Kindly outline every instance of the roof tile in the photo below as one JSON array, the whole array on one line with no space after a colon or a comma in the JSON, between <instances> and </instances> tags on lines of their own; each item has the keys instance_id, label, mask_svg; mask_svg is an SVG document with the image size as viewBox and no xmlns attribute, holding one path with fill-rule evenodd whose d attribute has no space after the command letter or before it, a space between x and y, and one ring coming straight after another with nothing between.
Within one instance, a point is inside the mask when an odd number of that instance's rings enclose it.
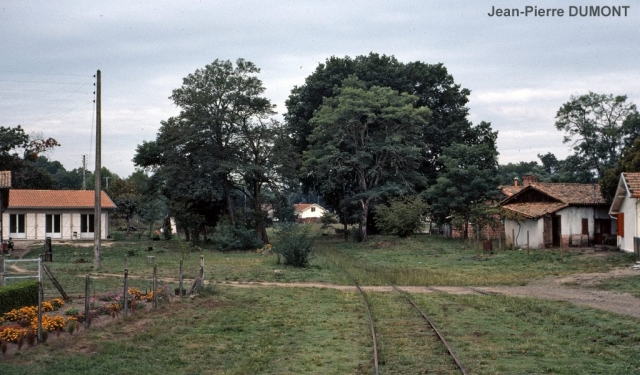
<instances>
[{"instance_id":1,"label":"roof tile","mask_svg":"<svg viewBox=\"0 0 640 375\"><path fill-rule=\"evenodd\" d=\"M9 203L8 208L94 208L95 192L91 190L41 190L19 189L11 189L9 193ZM103 190L101 193L101 207L104 209L115 209L116 207L113 202Z\"/></svg>"}]
</instances>

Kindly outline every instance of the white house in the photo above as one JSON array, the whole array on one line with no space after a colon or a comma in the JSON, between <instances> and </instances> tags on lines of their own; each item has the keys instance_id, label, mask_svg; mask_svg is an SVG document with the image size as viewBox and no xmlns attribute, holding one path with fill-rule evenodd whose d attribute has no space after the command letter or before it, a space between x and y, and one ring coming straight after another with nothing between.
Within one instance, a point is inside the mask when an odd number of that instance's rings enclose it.
<instances>
[{"instance_id":1,"label":"white house","mask_svg":"<svg viewBox=\"0 0 640 375\"><path fill-rule=\"evenodd\" d=\"M5 238L11 237L15 240L42 240L48 237L61 240L69 240L94 239L94 206L95 192L90 190L43 190L9 189L8 205L2 217L2 231ZM101 192L101 238L107 238L109 227L109 214L117 207L106 193Z\"/></svg>"},{"instance_id":2,"label":"white house","mask_svg":"<svg viewBox=\"0 0 640 375\"><path fill-rule=\"evenodd\" d=\"M527 243L527 232L529 248L537 248L567 246L583 246L607 243L613 239L612 230L612 221L608 213L606 203L601 194L599 186L595 184L549 183L538 182L535 176L526 176L522 187L515 186L510 192L504 192L511 195L499 203L505 218L505 234L507 244L513 244L517 247L525 247Z\"/></svg>"},{"instance_id":3,"label":"white house","mask_svg":"<svg viewBox=\"0 0 640 375\"><path fill-rule=\"evenodd\" d=\"M640 195L640 173L631 173L627 172L621 174L616 192L609 210L610 217L617 219L617 245L624 251L640 254L640 245L638 237L640 237L639 219L640 211L638 207Z\"/></svg>"},{"instance_id":4,"label":"white house","mask_svg":"<svg viewBox=\"0 0 640 375\"><path fill-rule=\"evenodd\" d=\"M306 223L313 222L318 222L323 215L327 210L317 204L294 204L294 212L297 221Z\"/></svg>"}]
</instances>

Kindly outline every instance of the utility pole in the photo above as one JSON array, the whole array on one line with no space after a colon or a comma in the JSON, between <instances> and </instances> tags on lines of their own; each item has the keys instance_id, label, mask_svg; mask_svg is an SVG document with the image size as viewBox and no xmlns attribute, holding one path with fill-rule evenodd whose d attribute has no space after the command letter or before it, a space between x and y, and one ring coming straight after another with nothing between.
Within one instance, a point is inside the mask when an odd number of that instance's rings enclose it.
<instances>
[{"instance_id":1,"label":"utility pole","mask_svg":"<svg viewBox=\"0 0 640 375\"><path fill-rule=\"evenodd\" d=\"M83 172L82 170L83 176L83 181L82 190L86 190L87 186L86 185L86 155L83 155L82 158L82 164Z\"/></svg>"},{"instance_id":2,"label":"utility pole","mask_svg":"<svg viewBox=\"0 0 640 375\"><path fill-rule=\"evenodd\" d=\"M96 76L96 156L94 180L95 182L95 196L94 219L94 262L93 266L95 270L99 269L101 266L101 71L98 69Z\"/></svg>"},{"instance_id":3,"label":"utility pole","mask_svg":"<svg viewBox=\"0 0 640 375\"><path fill-rule=\"evenodd\" d=\"M106 189L104 189L108 191L109 187L109 181L110 177L105 177L106 183Z\"/></svg>"}]
</instances>

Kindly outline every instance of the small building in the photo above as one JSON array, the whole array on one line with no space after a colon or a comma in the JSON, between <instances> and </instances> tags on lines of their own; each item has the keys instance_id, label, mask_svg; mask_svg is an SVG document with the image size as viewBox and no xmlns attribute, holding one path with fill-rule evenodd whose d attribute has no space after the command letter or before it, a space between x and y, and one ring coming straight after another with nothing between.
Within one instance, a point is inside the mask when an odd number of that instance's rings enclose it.
<instances>
[{"instance_id":1,"label":"small building","mask_svg":"<svg viewBox=\"0 0 640 375\"><path fill-rule=\"evenodd\" d=\"M535 176L524 176L523 186L518 188L517 183L508 191L502 191L509 196L500 202L505 221L505 235L507 244L517 247L527 247L527 236L529 248L537 248L568 246L585 246L603 244L614 242L614 229L607 209L607 205L601 194L599 184L551 183L538 182Z\"/></svg>"},{"instance_id":2,"label":"small building","mask_svg":"<svg viewBox=\"0 0 640 375\"><path fill-rule=\"evenodd\" d=\"M90 190L45 190L9 189L8 205L2 217L2 232L5 238L10 237L15 240L43 240L47 237L60 240L94 240L94 208L95 192ZM105 239L108 234L110 213L117 207L105 192L101 192L101 238Z\"/></svg>"},{"instance_id":3,"label":"small building","mask_svg":"<svg viewBox=\"0 0 640 375\"><path fill-rule=\"evenodd\" d=\"M634 252L640 255L640 245L639 240L640 235L639 220L640 211L638 207L638 201L640 198L640 172L631 173L627 172L621 174L615 195L609 210L609 215L616 220L617 225L615 226L617 230L616 242L618 247L627 252Z\"/></svg>"},{"instance_id":4,"label":"small building","mask_svg":"<svg viewBox=\"0 0 640 375\"><path fill-rule=\"evenodd\" d=\"M314 223L319 222L321 218L327 210L317 204L304 204L294 204L294 213L296 217L296 222L310 223Z\"/></svg>"}]
</instances>

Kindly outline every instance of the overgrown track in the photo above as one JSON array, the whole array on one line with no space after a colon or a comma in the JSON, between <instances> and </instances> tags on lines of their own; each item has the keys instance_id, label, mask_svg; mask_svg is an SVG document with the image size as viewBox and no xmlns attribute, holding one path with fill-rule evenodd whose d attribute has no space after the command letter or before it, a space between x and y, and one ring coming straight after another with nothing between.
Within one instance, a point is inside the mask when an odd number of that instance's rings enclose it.
<instances>
[{"instance_id":1,"label":"overgrown track","mask_svg":"<svg viewBox=\"0 0 640 375\"><path fill-rule=\"evenodd\" d=\"M438 339L441 344L445 347L449 355L457 367L463 375L468 375L462 364L440 331L436 327L429 317L422 311L417 304L413 301L408 293L402 290L395 285L390 283L395 291L396 291L406 299L415 310L419 313ZM379 346L377 340L378 336L376 332L373 314L371 312L371 306L366 294L359 284L357 278L352 275L343 267L337 262L335 263L356 286L362 297L370 325L373 346L373 350L375 373L377 375L379 374L379 357L378 348ZM472 288L468 288L479 294L490 294L473 288ZM335 254L339 252L332 252ZM344 254L339 255L344 256Z\"/></svg>"},{"instance_id":2,"label":"overgrown track","mask_svg":"<svg viewBox=\"0 0 640 375\"><path fill-rule=\"evenodd\" d=\"M418 311L429 325L446 348L448 352L460 370L462 374L467 375L467 373L459 360L448 343L444 337L429 318L417 305L410 297L408 293L404 292L395 285L392 285L395 290L406 298L411 305Z\"/></svg>"}]
</instances>

